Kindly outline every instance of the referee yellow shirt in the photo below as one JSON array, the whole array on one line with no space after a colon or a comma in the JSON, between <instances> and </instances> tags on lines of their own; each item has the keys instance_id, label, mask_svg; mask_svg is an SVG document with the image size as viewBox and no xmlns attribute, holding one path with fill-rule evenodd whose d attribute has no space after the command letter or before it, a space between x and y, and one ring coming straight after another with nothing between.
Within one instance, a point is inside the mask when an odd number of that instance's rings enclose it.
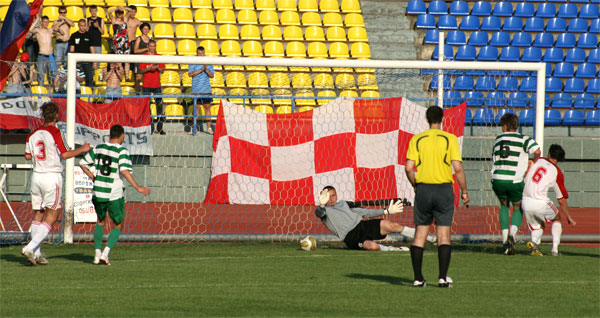
<instances>
[{"instance_id":1,"label":"referee yellow shirt","mask_svg":"<svg viewBox=\"0 0 600 318\"><path fill-rule=\"evenodd\" d=\"M456 136L438 129L430 129L412 137L407 153L407 160L414 160L417 169L416 178L416 183L434 184L453 183L452 168L451 161L462 161L458 140Z\"/></svg>"}]
</instances>

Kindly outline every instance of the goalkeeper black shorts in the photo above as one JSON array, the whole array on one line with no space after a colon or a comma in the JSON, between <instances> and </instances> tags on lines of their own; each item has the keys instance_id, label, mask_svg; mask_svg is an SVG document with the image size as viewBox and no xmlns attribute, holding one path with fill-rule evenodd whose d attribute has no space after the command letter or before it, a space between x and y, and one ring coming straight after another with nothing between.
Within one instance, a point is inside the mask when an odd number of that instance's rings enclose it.
<instances>
[{"instance_id":1,"label":"goalkeeper black shorts","mask_svg":"<svg viewBox=\"0 0 600 318\"><path fill-rule=\"evenodd\" d=\"M386 236L381 234L380 225L381 219L374 219L372 220L364 220L359 223L356 227L349 232L344 239L344 243L351 249L362 249L362 245L364 241L369 240L380 240L385 238Z\"/></svg>"}]
</instances>

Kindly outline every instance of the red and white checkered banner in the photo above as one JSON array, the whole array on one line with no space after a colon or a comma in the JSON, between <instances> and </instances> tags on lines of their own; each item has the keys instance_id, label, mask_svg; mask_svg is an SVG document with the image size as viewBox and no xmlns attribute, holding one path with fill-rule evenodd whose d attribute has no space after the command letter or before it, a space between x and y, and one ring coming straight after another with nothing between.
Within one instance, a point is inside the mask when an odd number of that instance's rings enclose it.
<instances>
[{"instance_id":1,"label":"red and white checkered banner","mask_svg":"<svg viewBox=\"0 0 600 318\"><path fill-rule=\"evenodd\" d=\"M338 98L330 103L306 112L287 114L265 114L224 101L219 111L213 143L212 176L204 203L257 204L315 204L318 200L318 193L326 184L336 187L339 200L362 201L398 198L406 198L411 202L415 192L405 176L404 167L408 145L413 135L429 128L424 115L427 109L402 98L371 100L356 100L349 98ZM454 133L462 141L466 104L445 111L444 130Z\"/></svg>"}]
</instances>

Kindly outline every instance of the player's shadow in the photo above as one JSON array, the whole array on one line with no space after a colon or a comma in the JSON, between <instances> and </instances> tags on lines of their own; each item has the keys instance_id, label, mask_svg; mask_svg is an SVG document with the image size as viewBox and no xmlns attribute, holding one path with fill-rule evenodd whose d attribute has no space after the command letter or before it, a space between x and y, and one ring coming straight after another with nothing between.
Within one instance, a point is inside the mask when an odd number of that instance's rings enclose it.
<instances>
[{"instance_id":1,"label":"player's shadow","mask_svg":"<svg viewBox=\"0 0 600 318\"><path fill-rule=\"evenodd\" d=\"M4 261L16 263L20 263L27 266L31 266L31 265L27 260L27 258L19 254L8 254L2 253L2 254L0 257L1 260Z\"/></svg>"},{"instance_id":2,"label":"player's shadow","mask_svg":"<svg viewBox=\"0 0 600 318\"><path fill-rule=\"evenodd\" d=\"M452 246L452 250L454 251L483 253L492 254L503 254L502 245L500 244L457 244Z\"/></svg>"},{"instance_id":3,"label":"player's shadow","mask_svg":"<svg viewBox=\"0 0 600 318\"><path fill-rule=\"evenodd\" d=\"M564 251L566 252L560 252L562 255L567 256L576 256L587 257L596 258L600 258L600 254L596 253L594 254L590 253L586 253L576 252Z\"/></svg>"},{"instance_id":4,"label":"player's shadow","mask_svg":"<svg viewBox=\"0 0 600 318\"><path fill-rule=\"evenodd\" d=\"M78 253L70 253L72 254L68 254L56 255L51 258L60 258L72 261L82 262L83 263L92 263L94 257L88 254Z\"/></svg>"},{"instance_id":5,"label":"player's shadow","mask_svg":"<svg viewBox=\"0 0 600 318\"><path fill-rule=\"evenodd\" d=\"M377 281L387 283L393 285L412 285L413 281L409 279L402 277L395 276L379 275L364 274L356 273L344 275L349 278L356 279L365 279Z\"/></svg>"}]
</instances>

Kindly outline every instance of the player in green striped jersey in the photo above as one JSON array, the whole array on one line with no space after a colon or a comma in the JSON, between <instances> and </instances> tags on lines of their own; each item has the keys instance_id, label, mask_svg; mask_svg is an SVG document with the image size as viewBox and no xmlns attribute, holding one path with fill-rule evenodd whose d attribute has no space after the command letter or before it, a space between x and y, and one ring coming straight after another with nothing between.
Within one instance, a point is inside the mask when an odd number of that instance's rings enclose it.
<instances>
[{"instance_id":1,"label":"player in green striped jersey","mask_svg":"<svg viewBox=\"0 0 600 318\"><path fill-rule=\"evenodd\" d=\"M98 145L88 152L79 163L83 171L94 181L94 194L92 199L98 218L94 231L94 237L95 253L94 264L102 263L110 266L108 254L117 242L122 229L125 211L125 204L123 196L124 188L123 177L139 192L145 195L149 194L151 189L139 186L132 175L132 165L129 153L126 148L122 146L125 137L124 128L120 125L115 125L110 128L110 140L106 143ZM109 235L106 246L101 252L104 227L107 211L115 226ZM90 171L93 167L94 172Z\"/></svg>"},{"instance_id":2,"label":"player in green striped jersey","mask_svg":"<svg viewBox=\"0 0 600 318\"><path fill-rule=\"evenodd\" d=\"M493 163L492 170L492 188L500 202L499 220L502 231L503 249L505 254L510 255L514 255L514 248L515 236L521 225L523 217L521 210L521 203L524 186L523 179L529 165L529 155L533 155L534 162L540 157L541 153L540 147L532 138L517 132L519 124L517 115L510 113L501 116L500 123L503 133L497 136L494 144L492 158ZM509 234L509 202L511 202L513 207L513 212Z\"/></svg>"}]
</instances>

